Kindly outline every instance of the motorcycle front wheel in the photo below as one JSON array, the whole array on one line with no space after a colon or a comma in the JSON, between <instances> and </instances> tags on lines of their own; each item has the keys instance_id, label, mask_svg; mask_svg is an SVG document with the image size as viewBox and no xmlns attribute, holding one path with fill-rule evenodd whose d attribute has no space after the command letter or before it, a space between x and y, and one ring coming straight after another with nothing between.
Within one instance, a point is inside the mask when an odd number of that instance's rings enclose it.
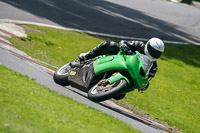
<instances>
[{"instance_id":1,"label":"motorcycle front wheel","mask_svg":"<svg viewBox=\"0 0 200 133\"><path fill-rule=\"evenodd\" d=\"M107 86L102 86L98 84L94 85L89 91L88 94L88 98L93 101L96 102L104 101L115 97L124 92L128 88L128 84L126 80L124 79L120 79L122 80L119 80L111 84L105 85Z\"/></svg>"},{"instance_id":2,"label":"motorcycle front wheel","mask_svg":"<svg viewBox=\"0 0 200 133\"><path fill-rule=\"evenodd\" d=\"M68 78L69 74L69 70L71 69L70 63L66 63L66 64L57 69L54 74L53 78L56 83L63 86L69 85Z\"/></svg>"}]
</instances>

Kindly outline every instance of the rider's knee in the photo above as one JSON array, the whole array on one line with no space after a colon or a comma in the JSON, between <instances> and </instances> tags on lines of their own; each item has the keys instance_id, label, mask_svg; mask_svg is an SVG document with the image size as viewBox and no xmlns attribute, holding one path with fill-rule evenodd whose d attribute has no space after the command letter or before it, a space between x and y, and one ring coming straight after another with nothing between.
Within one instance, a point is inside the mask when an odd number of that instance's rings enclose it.
<instances>
[{"instance_id":1,"label":"rider's knee","mask_svg":"<svg viewBox=\"0 0 200 133\"><path fill-rule=\"evenodd\" d=\"M108 45L108 50L110 54L117 54L119 51L119 47L116 42L112 41L111 40L109 47Z\"/></svg>"},{"instance_id":2,"label":"rider's knee","mask_svg":"<svg viewBox=\"0 0 200 133\"><path fill-rule=\"evenodd\" d=\"M104 41L106 42L103 42L98 46L100 50L101 49L99 52L101 53L99 54L108 54L112 55L113 54L117 54L119 52L119 48L116 42L112 41Z\"/></svg>"},{"instance_id":3,"label":"rider's knee","mask_svg":"<svg viewBox=\"0 0 200 133\"><path fill-rule=\"evenodd\" d=\"M103 42L98 46L102 48L111 47L116 47L117 45L117 43L113 41L105 41Z\"/></svg>"}]
</instances>

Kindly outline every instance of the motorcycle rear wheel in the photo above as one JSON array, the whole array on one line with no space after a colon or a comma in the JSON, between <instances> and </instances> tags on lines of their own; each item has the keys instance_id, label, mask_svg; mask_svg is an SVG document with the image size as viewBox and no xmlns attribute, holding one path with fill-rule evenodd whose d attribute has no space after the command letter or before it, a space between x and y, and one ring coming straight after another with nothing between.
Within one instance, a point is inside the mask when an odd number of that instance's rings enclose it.
<instances>
[{"instance_id":1,"label":"motorcycle rear wheel","mask_svg":"<svg viewBox=\"0 0 200 133\"><path fill-rule=\"evenodd\" d=\"M128 88L128 84L126 80L124 79L120 79L122 80L119 80L111 84L109 84L105 87L100 86L97 84L92 87L89 91L88 94L88 98L93 101L96 102L104 101L115 97L124 92Z\"/></svg>"},{"instance_id":2,"label":"motorcycle rear wheel","mask_svg":"<svg viewBox=\"0 0 200 133\"><path fill-rule=\"evenodd\" d=\"M63 86L69 85L68 78L69 74L69 70L71 69L70 63L66 63L66 64L57 69L54 74L53 78L56 83Z\"/></svg>"}]
</instances>

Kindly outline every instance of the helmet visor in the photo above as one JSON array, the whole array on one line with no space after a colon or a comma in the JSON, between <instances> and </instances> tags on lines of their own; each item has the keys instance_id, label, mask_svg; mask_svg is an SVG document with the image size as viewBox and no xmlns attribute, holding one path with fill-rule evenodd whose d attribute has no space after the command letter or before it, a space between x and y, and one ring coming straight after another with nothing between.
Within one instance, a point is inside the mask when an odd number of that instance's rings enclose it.
<instances>
[{"instance_id":1,"label":"helmet visor","mask_svg":"<svg viewBox=\"0 0 200 133\"><path fill-rule=\"evenodd\" d=\"M152 57L158 59L161 55L163 53L153 48L150 44L149 42L147 45L147 49L149 53Z\"/></svg>"}]
</instances>

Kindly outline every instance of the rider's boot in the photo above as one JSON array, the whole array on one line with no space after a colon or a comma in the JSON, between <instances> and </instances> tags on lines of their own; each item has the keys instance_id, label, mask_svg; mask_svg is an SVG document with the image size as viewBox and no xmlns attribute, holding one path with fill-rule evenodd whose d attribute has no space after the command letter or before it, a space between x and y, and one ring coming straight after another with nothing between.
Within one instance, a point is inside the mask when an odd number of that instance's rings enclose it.
<instances>
[{"instance_id":1,"label":"rider's boot","mask_svg":"<svg viewBox=\"0 0 200 133\"><path fill-rule=\"evenodd\" d=\"M85 64L81 63L82 62L78 59L71 61L70 64L71 68L77 67L80 68Z\"/></svg>"}]
</instances>

